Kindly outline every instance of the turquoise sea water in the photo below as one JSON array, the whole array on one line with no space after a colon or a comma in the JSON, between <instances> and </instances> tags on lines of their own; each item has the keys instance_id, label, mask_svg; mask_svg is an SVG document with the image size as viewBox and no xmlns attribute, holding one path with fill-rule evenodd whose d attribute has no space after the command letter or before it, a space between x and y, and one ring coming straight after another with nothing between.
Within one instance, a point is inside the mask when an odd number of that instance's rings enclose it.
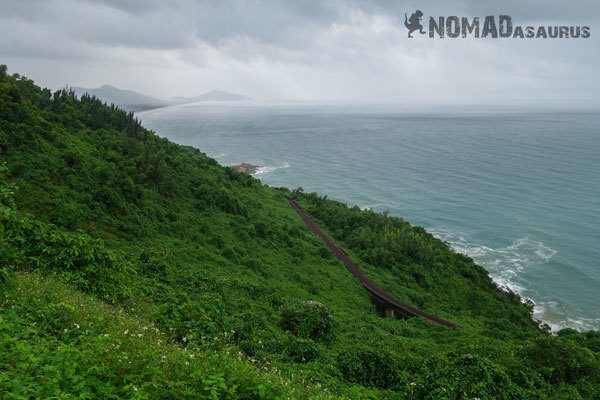
<instances>
[{"instance_id":1,"label":"turquoise sea water","mask_svg":"<svg viewBox=\"0 0 600 400\"><path fill-rule=\"evenodd\" d=\"M386 210L428 230L486 267L496 282L509 287L536 303L536 316L556 329L568 326L580 329L600 328L600 113L471 114L460 112L429 114L408 112L393 106L222 104L196 104L153 110L138 114L145 126L178 143L195 146L225 165L247 162L262 166L257 178L273 186L302 187L348 203L381 211Z\"/></svg>"}]
</instances>

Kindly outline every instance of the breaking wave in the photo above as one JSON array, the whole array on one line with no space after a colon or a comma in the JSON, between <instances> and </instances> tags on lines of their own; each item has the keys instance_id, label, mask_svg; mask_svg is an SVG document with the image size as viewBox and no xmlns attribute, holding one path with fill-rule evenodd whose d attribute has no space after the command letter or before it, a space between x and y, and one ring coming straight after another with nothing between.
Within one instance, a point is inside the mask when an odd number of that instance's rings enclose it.
<instances>
[{"instance_id":1,"label":"breaking wave","mask_svg":"<svg viewBox=\"0 0 600 400\"><path fill-rule=\"evenodd\" d=\"M520 295L525 299L530 299L535 304L533 315L535 319L548 324L553 332L568 327L580 330L598 329L600 325L600 319L596 319L572 317L567 317L568 313L560 303L554 300L544 300L536 297L535 292L526 286L527 282L520 278L520 274L530 266L548 263L553 258L557 251L527 236L515 240L509 246L494 248L469 241L464 234L454 231L442 229L427 229L435 237L447 243L456 251L472 258L477 263L485 267L492 278L500 288L508 289Z\"/></svg>"},{"instance_id":2,"label":"breaking wave","mask_svg":"<svg viewBox=\"0 0 600 400\"><path fill-rule=\"evenodd\" d=\"M388 204L384 203L377 203L375 204L371 204L360 206L360 209L364 211L368 210L372 210L376 211L383 208L391 208L392 206Z\"/></svg>"},{"instance_id":3,"label":"breaking wave","mask_svg":"<svg viewBox=\"0 0 600 400\"><path fill-rule=\"evenodd\" d=\"M253 175L258 176L269 174L277 170L281 169L285 169L290 167L290 163L284 163L278 166L263 166L259 167L257 171L257 172Z\"/></svg>"}]
</instances>

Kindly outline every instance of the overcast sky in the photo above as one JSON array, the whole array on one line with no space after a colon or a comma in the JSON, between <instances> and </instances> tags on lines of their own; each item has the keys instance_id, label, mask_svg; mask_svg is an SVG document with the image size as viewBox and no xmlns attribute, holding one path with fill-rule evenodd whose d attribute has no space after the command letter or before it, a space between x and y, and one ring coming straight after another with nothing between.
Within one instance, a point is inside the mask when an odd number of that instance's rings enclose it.
<instances>
[{"instance_id":1,"label":"overcast sky","mask_svg":"<svg viewBox=\"0 0 600 400\"><path fill-rule=\"evenodd\" d=\"M92 87L108 84L162 98L197 95L212 89L226 90L265 100L279 99L321 101L449 103L510 103L563 102L600 104L600 0L471 0L404 1L398 0L283 0L279 1L229 0L101 0L0 0L0 63L8 64L10 70L30 77L41 85L56 88L66 85ZM507 14L512 16L516 25L586 25L591 27L590 39L430 39L424 36L408 40L403 15L418 9L424 10L426 30L429 16L479 16Z\"/></svg>"}]
</instances>

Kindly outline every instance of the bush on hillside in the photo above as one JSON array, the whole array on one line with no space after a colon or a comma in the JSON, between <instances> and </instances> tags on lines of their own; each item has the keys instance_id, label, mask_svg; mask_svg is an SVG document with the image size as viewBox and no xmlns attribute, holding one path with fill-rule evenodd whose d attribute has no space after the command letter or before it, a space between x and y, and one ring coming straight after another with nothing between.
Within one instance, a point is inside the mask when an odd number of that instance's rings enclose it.
<instances>
[{"instance_id":1,"label":"bush on hillside","mask_svg":"<svg viewBox=\"0 0 600 400\"><path fill-rule=\"evenodd\" d=\"M58 273L82 290L94 294L111 303L120 302L129 297L133 289L132 284L136 278L135 270L131 264L111 250L106 248L104 243L85 234L62 231L51 225L31 220L9 209L4 209L0 214L0 238L3 242L0 254L0 262L22 270L38 270Z\"/></svg>"},{"instance_id":2,"label":"bush on hillside","mask_svg":"<svg viewBox=\"0 0 600 400\"><path fill-rule=\"evenodd\" d=\"M349 382L363 385L369 387L375 387L385 389L399 385L401 378L401 374L399 369L397 360L388 352L384 350L362 349L355 349L339 354L337 361L338 367L344 379Z\"/></svg>"},{"instance_id":3,"label":"bush on hillside","mask_svg":"<svg viewBox=\"0 0 600 400\"><path fill-rule=\"evenodd\" d=\"M579 380L594 377L600 375L600 368L597 363L595 355L590 350L577 347L574 343L551 336L540 338L527 347L524 353L528 362L535 368L542 372L543 377L554 384L565 383L573 383Z\"/></svg>"},{"instance_id":4,"label":"bush on hillside","mask_svg":"<svg viewBox=\"0 0 600 400\"><path fill-rule=\"evenodd\" d=\"M472 399L476 398L485 399L502 399L509 400L527 398L522 390L511 381L505 369L480 356L468 354L458 356L451 353L448 357L442 356L430 360L429 365L431 372L424 377L419 388L419 398L428 399Z\"/></svg>"},{"instance_id":5,"label":"bush on hillside","mask_svg":"<svg viewBox=\"0 0 600 400\"><path fill-rule=\"evenodd\" d=\"M288 344L286 348L287 355L294 361L298 363L304 363L313 361L322 358L322 353L318 347L315 342L309 339L299 338L292 338Z\"/></svg>"},{"instance_id":6,"label":"bush on hillside","mask_svg":"<svg viewBox=\"0 0 600 400\"><path fill-rule=\"evenodd\" d=\"M295 306L284 308L282 315L282 327L299 337L308 338L318 341L322 341L328 339L333 335L334 321L328 308L320 302L312 301L306 301Z\"/></svg>"}]
</instances>

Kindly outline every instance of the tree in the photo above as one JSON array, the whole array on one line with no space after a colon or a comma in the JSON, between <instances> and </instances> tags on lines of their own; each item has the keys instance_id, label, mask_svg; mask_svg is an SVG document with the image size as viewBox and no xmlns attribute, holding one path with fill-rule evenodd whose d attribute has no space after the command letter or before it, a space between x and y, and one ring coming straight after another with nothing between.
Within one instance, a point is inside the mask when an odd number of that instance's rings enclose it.
<instances>
[{"instance_id":1,"label":"tree","mask_svg":"<svg viewBox=\"0 0 600 400\"><path fill-rule=\"evenodd\" d=\"M7 76L7 66L2 64L0 64L0 82L2 82Z\"/></svg>"}]
</instances>

